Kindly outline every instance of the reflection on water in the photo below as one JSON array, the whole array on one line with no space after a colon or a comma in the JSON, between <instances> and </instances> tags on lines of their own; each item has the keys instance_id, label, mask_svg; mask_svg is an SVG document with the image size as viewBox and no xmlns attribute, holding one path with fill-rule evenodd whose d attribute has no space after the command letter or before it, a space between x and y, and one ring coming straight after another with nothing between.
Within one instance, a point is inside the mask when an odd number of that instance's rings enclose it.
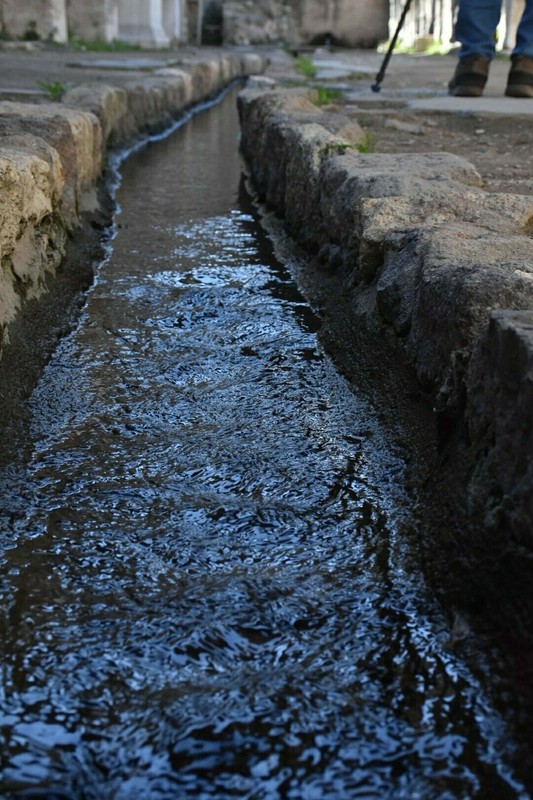
<instances>
[{"instance_id":1,"label":"reflection on water","mask_svg":"<svg viewBox=\"0 0 533 800\"><path fill-rule=\"evenodd\" d=\"M316 343L317 321L281 265L265 258L265 239L240 201L234 97L215 110L203 113L171 138L141 152L125 163L118 234L76 332L61 343L30 400L31 422L19 452L31 454L4 469L1 581L3 662L1 697L1 797L117 799L136 798L343 798L427 800L527 798L510 769L513 747L502 722L467 669L447 644L450 635L413 564L414 533L403 482L404 464L377 421L377 411L341 378Z\"/></svg>"}]
</instances>

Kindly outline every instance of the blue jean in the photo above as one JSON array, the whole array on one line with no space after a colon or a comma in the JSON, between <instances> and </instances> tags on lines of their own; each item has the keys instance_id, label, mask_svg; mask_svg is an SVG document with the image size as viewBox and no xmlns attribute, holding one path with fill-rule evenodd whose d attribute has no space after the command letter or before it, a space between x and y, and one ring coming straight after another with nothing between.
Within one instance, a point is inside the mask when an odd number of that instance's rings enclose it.
<instances>
[{"instance_id":1,"label":"blue jean","mask_svg":"<svg viewBox=\"0 0 533 800\"><path fill-rule=\"evenodd\" d=\"M494 56L495 48L494 35L500 19L502 4L501 0L460 0L455 35L457 39L461 44L460 59L476 54L485 56L490 59ZM533 57L533 0L526 0L526 6L517 29L516 45L513 51L513 55L524 55Z\"/></svg>"}]
</instances>

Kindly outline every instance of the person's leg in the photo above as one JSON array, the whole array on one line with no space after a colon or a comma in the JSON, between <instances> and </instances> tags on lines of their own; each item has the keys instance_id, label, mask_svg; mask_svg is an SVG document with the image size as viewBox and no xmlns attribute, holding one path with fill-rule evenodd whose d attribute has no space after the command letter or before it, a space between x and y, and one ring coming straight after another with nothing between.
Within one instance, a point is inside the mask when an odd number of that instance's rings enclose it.
<instances>
[{"instance_id":1,"label":"person's leg","mask_svg":"<svg viewBox=\"0 0 533 800\"><path fill-rule=\"evenodd\" d=\"M458 17L455 29L455 37L461 44L458 64L453 77L449 84L449 93L455 96L477 97L482 95L488 77L489 67L495 51L495 43L494 36L501 14L501 0L460 0Z\"/></svg>"},{"instance_id":2,"label":"person's leg","mask_svg":"<svg viewBox=\"0 0 533 800\"><path fill-rule=\"evenodd\" d=\"M474 55L480 55L490 60L494 57L495 47L494 35L498 25L501 13L501 0L460 0L458 16L455 31L455 37L461 43L460 60Z\"/></svg>"},{"instance_id":3,"label":"person's leg","mask_svg":"<svg viewBox=\"0 0 533 800\"><path fill-rule=\"evenodd\" d=\"M507 83L506 95L513 97L533 98L533 0L526 0L526 6L520 21L517 31L516 46L511 56L512 64Z\"/></svg>"},{"instance_id":4,"label":"person's leg","mask_svg":"<svg viewBox=\"0 0 533 800\"><path fill-rule=\"evenodd\" d=\"M529 57L533 57L533 0L527 0L525 9L522 15L517 31L516 42L516 46L513 51L513 55L524 55Z\"/></svg>"}]
</instances>

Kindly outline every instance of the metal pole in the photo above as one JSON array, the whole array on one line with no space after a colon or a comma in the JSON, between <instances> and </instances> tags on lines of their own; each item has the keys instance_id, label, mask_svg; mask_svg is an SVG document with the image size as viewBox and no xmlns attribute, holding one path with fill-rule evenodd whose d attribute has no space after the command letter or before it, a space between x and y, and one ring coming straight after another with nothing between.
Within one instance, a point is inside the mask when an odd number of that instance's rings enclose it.
<instances>
[{"instance_id":1,"label":"metal pole","mask_svg":"<svg viewBox=\"0 0 533 800\"><path fill-rule=\"evenodd\" d=\"M398 38L400 32L412 2L412 0L406 0L399 22L383 62L381 68L376 76L375 83L371 86L373 92L379 92L381 88L380 85L384 78L388 63L390 59Z\"/></svg>"}]
</instances>

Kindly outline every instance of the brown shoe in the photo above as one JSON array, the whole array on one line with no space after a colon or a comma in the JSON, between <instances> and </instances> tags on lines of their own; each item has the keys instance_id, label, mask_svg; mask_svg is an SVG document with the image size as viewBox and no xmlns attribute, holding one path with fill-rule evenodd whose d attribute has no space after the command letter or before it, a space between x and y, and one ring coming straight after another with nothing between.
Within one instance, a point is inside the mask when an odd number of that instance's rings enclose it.
<instances>
[{"instance_id":1,"label":"brown shoe","mask_svg":"<svg viewBox=\"0 0 533 800\"><path fill-rule=\"evenodd\" d=\"M517 55L511 57L512 65L509 74L505 94L510 97L529 98L533 98L533 57L522 55Z\"/></svg>"},{"instance_id":2,"label":"brown shoe","mask_svg":"<svg viewBox=\"0 0 533 800\"><path fill-rule=\"evenodd\" d=\"M460 59L457 66L453 77L449 84L449 93L455 96L474 97L478 97L482 95L488 76L490 60L484 56L480 55L474 55Z\"/></svg>"}]
</instances>

